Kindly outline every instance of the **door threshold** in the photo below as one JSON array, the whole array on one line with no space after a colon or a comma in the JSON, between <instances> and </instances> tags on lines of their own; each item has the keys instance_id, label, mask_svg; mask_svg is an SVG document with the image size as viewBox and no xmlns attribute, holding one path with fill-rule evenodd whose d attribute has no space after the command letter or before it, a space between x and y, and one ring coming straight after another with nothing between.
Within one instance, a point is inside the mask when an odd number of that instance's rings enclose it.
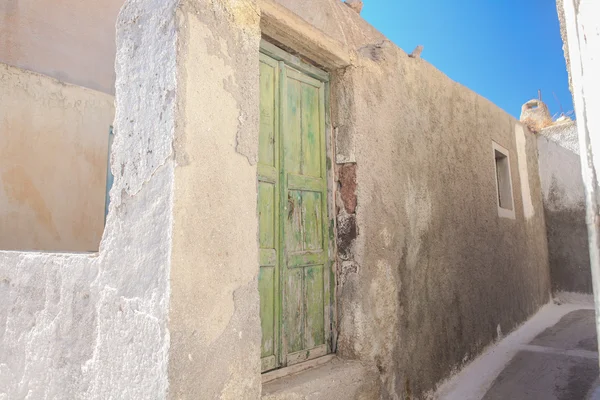
<instances>
[{"instance_id":1,"label":"door threshold","mask_svg":"<svg viewBox=\"0 0 600 400\"><path fill-rule=\"evenodd\" d=\"M336 354L331 354L323 356L287 367L267 372L262 374L262 384L287 376L319 366L324 364L334 359Z\"/></svg>"}]
</instances>

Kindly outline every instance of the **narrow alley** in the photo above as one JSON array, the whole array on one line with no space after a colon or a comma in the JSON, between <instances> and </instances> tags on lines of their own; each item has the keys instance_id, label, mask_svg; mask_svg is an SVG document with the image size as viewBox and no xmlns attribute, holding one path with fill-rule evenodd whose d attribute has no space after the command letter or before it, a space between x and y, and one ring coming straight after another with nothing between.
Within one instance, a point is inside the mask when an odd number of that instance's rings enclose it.
<instances>
[{"instance_id":1,"label":"narrow alley","mask_svg":"<svg viewBox=\"0 0 600 400\"><path fill-rule=\"evenodd\" d=\"M581 300L572 298L559 299L545 306L533 317L512 333L491 346L479 357L438 389L435 398L441 400L503 400L507 399L516 400L583 400L600 398L595 391L598 386L598 359L593 304L587 299Z\"/></svg>"}]
</instances>

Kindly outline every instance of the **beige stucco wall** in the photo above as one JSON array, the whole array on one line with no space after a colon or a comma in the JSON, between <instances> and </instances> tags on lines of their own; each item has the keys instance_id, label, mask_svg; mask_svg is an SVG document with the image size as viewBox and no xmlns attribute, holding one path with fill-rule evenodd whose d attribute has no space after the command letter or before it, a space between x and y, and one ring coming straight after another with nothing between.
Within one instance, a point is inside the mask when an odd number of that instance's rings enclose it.
<instances>
[{"instance_id":1,"label":"beige stucco wall","mask_svg":"<svg viewBox=\"0 0 600 400\"><path fill-rule=\"evenodd\" d=\"M351 85L355 102L354 124L357 171L358 206L356 213L358 233L353 249L356 266L347 273L340 271L343 284L339 289L340 334L339 353L346 357L356 357L378 364L387 396L422 398L442 380L473 358L502 333L509 332L549 300L548 256L537 163L536 138L515 120L490 102L452 81L425 61L411 58L391 45L386 45L377 61L363 57L355 68L345 73L343 85ZM492 140L509 150L516 219L498 217Z\"/></svg>"},{"instance_id":2,"label":"beige stucco wall","mask_svg":"<svg viewBox=\"0 0 600 400\"><path fill-rule=\"evenodd\" d=\"M115 74L114 70L115 52L115 22L120 8L125 0L2 0L0 4L0 62L47 75L63 81L105 92L114 94Z\"/></svg>"},{"instance_id":3,"label":"beige stucco wall","mask_svg":"<svg viewBox=\"0 0 600 400\"><path fill-rule=\"evenodd\" d=\"M114 114L114 98L107 94L63 83L49 77L0 63L0 182L0 249L7 250L68 251L97 251L104 227L104 213L109 129L113 122Z\"/></svg>"},{"instance_id":4,"label":"beige stucco wall","mask_svg":"<svg viewBox=\"0 0 600 400\"><path fill-rule=\"evenodd\" d=\"M178 14L180 51L178 69L180 79L178 88L180 117L174 145L176 158L172 248L170 324L171 341L169 370L170 399L220 398L224 400L255 399L260 398L260 331L258 281L257 206L258 98L258 48L260 39L259 18L251 4L242 2L235 7L227 3L217 6L206 2L182 1Z\"/></svg>"}]
</instances>

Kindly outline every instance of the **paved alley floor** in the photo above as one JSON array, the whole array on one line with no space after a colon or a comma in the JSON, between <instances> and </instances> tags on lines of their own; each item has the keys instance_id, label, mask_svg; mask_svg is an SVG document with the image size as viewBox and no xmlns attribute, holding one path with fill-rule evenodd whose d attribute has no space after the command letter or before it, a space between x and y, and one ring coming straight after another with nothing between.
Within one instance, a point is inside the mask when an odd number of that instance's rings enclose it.
<instances>
[{"instance_id":1,"label":"paved alley floor","mask_svg":"<svg viewBox=\"0 0 600 400\"><path fill-rule=\"evenodd\" d=\"M491 347L456 375L440 386L435 396L439 400L578 400L600 399L593 389L598 387L599 370L593 304L581 301L579 304L547 304L532 318L511 334Z\"/></svg>"}]
</instances>

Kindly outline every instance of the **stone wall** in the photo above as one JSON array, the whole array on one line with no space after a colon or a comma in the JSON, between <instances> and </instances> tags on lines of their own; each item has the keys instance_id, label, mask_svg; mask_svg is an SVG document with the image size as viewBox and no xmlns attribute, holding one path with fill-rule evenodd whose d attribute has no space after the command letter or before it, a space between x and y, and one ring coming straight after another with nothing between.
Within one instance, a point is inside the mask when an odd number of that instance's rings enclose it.
<instances>
[{"instance_id":1,"label":"stone wall","mask_svg":"<svg viewBox=\"0 0 600 400\"><path fill-rule=\"evenodd\" d=\"M49 77L6 65L0 64L0 201L0 250L75 251L97 251L104 227L106 182L109 133L114 117L114 98L107 94L63 83Z\"/></svg>"}]
</instances>

